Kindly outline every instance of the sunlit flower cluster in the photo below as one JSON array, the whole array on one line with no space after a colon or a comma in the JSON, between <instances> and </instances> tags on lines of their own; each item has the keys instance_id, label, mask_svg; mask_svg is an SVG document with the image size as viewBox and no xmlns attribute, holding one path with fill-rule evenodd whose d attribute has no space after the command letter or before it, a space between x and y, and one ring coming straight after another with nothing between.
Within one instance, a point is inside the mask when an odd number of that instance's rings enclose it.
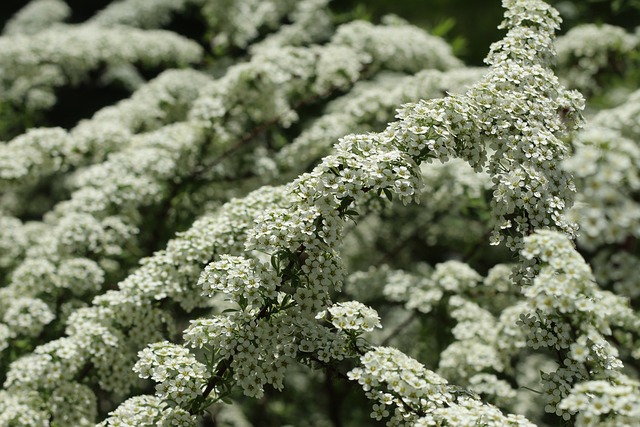
<instances>
[{"instance_id":1,"label":"sunlit flower cluster","mask_svg":"<svg viewBox=\"0 0 640 427\"><path fill-rule=\"evenodd\" d=\"M351 302L338 303L319 313L316 318L329 320L336 328L349 331L371 331L377 327L381 327L380 319L376 311L356 301L349 301Z\"/></svg>"},{"instance_id":2,"label":"sunlit flower cluster","mask_svg":"<svg viewBox=\"0 0 640 427\"><path fill-rule=\"evenodd\" d=\"M590 381L578 384L571 391L570 395L564 399L559 406L564 409L578 414L576 418L576 426L580 427L595 426L608 427L624 425L631 425L640 419L640 409L637 404L640 394L639 385L637 381L624 376L612 382L600 380Z\"/></svg>"},{"instance_id":3,"label":"sunlit flower cluster","mask_svg":"<svg viewBox=\"0 0 640 427\"><path fill-rule=\"evenodd\" d=\"M206 367L195 359L184 347L175 345L168 342L161 342L152 345L139 352L139 358L134 367L134 371L138 373L141 378L150 378L159 383L156 387L156 395L162 399L174 401L178 405L184 404L197 396L205 382Z\"/></svg>"}]
</instances>

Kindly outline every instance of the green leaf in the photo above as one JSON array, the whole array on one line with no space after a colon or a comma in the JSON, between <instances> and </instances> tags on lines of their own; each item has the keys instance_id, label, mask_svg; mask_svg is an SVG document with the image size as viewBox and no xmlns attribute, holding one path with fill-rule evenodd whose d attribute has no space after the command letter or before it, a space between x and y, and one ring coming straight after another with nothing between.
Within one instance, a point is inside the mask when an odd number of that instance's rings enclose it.
<instances>
[{"instance_id":1,"label":"green leaf","mask_svg":"<svg viewBox=\"0 0 640 427\"><path fill-rule=\"evenodd\" d=\"M434 36L444 37L453 29L456 24L456 19L449 17L438 24L431 32Z\"/></svg>"}]
</instances>

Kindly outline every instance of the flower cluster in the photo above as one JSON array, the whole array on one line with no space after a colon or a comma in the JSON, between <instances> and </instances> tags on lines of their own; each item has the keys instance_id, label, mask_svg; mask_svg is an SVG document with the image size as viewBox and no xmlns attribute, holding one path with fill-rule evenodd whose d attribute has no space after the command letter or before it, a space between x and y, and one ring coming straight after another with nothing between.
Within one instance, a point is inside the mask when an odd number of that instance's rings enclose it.
<instances>
[{"instance_id":1,"label":"flower cluster","mask_svg":"<svg viewBox=\"0 0 640 427\"><path fill-rule=\"evenodd\" d=\"M322 157L329 154L332 146L337 139L346 134L369 129L376 130L391 120L398 105L417 99L426 99L440 96L445 92L456 92L479 79L485 70L481 69L454 68L445 72L433 70L424 70L412 76L393 74L382 74L372 81L358 82L352 90L343 96L329 103L325 109L326 113L308 127L295 139L278 152L277 157L278 164L287 172L298 174L304 172L307 166L313 164Z\"/></svg>"},{"instance_id":2,"label":"flower cluster","mask_svg":"<svg viewBox=\"0 0 640 427\"><path fill-rule=\"evenodd\" d=\"M201 47L194 42L170 32L157 30L153 31L144 31L130 27L114 28L103 28L95 25L69 26L59 25L32 35L17 34L0 39L0 61L2 65L2 78L0 82L0 100L13 104L28 111L36 111L51 108L57 100L53 89L61 86L78 84L89 77L89 73L103 64L135 63L148 68L170 65L184 65L199 61L203 53ZM95 46L104 46L97 50Z\"/></svg>"},{"instance_id":3,"label":"flower cluster","mask_svg":"<svg viewBox=\"0 0 640 427\"><path fill-rule=\"evenodd\" d=\"M132 368L137 360L136 352L150 343L167 338L167 329L171 332L173 324L166 314L155 306L156 302L168 297L190 310L199 305L204 306L211 304L203 300L194 288L201 270L201 266L209 260L213 249L226 253L240 252L243 242L242 234L253 224L254 217L268 206L278 203L285 195L281 188L277 189L265 187L244 198L230 203L216 213L200 219L188 230L168 243L167 248L144 260L143 265L119 285L119 290L107 292L96 299L93 306L75 311L68 319L67 337L36 348L34 356L27 356L15 362L7 372L12 382L6 382L5 387L13 393L23 390L46 390L53 392L70 380L77 384L84 379L80 374L81 366L93 365L91 372L97 376L102 390L124 395L137 383ZM24 404L37 411L51 411L50 402L35 400L26 400ZM56 348L67 349L65 359L55 356Z\"/></svg>"},{"instance_id":4,"label":"flower cluster","mask_svg":"<svg viewBox=\"0 0 640 427\"><path fill-rule=\"evenodd\" d=\"M202 289L205 296L211 297L217 292L223 292L232 297L234 301L240 303L243 310L256 313L264 305L265 299L272 299L277 297L276 289L279 283L277 273L261 263L257 263L253 260L235 256L222 255L219 260L208 265L204 270L198 282Z\"/></svg>"},{"instance_id":5,"label":"flower cluster","mask_svg":"<svg viewBox=\"0 0 640 427\"><path fill-rule=\"evenodd\" d=\"M540 0L504 0L506 37L492 46L485 69L464 68L446 43L396 17L384 17L381 25L345 19L329 10L327 0L113 1L83 24L52 24L73 15L56 0L35 0L12 20L0 45L0 114L13 111L28 121L56 103L56 88L75 86L97 75L102 84L116 78L135 91L130 97L68 128L34 128L0 146L0 382L0 426L197 426L207 411L219 425L218 409L241 394L260 399L260 411L323 426L323 415L299 415L318 402L282 411L278 401L297 401L322 381L337 418L345 383L361 389L372 404L371 417L388 425L521 426L571 419L578 425L636 423L639 318L629 300L598 287L594 278L633 298L640 294L634 279L638 179L638 91L619 106L595 115L591 124L574 135L581 118L582 96L564 88L552 71L558 12ZM212 53L183 36L152 28L183 25L180 16L205 24ZM603 44L575 55L597 57L587 79L596 78L613 46ZM168 70L145 83L160 68L191 63L206 71ZM576 223L583 228L577 240L586 260L572 246ZM586 189L567 217L577 187ZM41 18L52 7L51 23Z\"/></svg>"},{"instance_id":6,"label":"flower cluster","mask_svg":"<svg viewBox=\"0 0 640 427\"><path fill-rule=\"evenodd\" d=\"M547 403L545 410L567 418L571 415L557 404L567 396L574 383L591 379L606 379L618 376L623 365L619 355L619 350L606 339L618 329L637 334L640 322L626 299L601 290L595 283L590 269L568 239L564 236L547 230L540 230L525 239L525 247L521 253L527 258L537 257L542 263L542 267L530 286L522 289L534 314L522 314L519 321L527 335L527 344L533 348L548 347L558 351L560 367L553 373L547 373L543 378Z\"/></svg>"},{"instance_id":7,"label":"flower cluster","mask_svg":"<svg viewBox=\"0 0 640 427\"><path fill-rule=\"evenodd\" d=\"M451 48L440 38L433 36L405 23L392 22L380 27L364 21L355 21L339 28L331 41L337 44L350 46L360 55L370 55L372 66L397 71L408 71L414 73L424 69L447 69L461 66L460 61L451 54ZM411 39L412 43L406 43L406 41ZM427 51L429 56L425 62Z\"/></svg>"},{"instance_id":8,"label":"flower cluster","mask_svg":"<svg viewBox=\"0 0 640 427\"><path fill-rule=\"evenodd\" d=\"M375 402L370 416L378 420L386 417L388 426L411 425L421 426L442 425L455 425L459 426L476 425L481 422L485 425L494 426L534 426L525 417L510 414L506 416L496 407L482 403L477 396L449 385L445 379L427 369L423 365L396 349L385 347L377 347L361 357L362 366L351 370L348 375L351 380L356 381L362 386L368 398Z\"/></svg>"},{"instance_id":9,"label":"flower cluster","mask_svg":"<svg viewBox=\"0 0 640 427\"><path fill-rule=\"evenodd\" d=\"M159 28L169 24L173 17L184 11L191 6L202 6L203 0L179 0L175 1L159 0L144 1L134 0L126 0L117 2L110 3L87 21L89 23L105 27L111 27L119 25L124 25L133 27L146 29Z\"/></svg>"},{"instance_id":10,"label":"flower cluster","mask_svg":"<svg viewBox=\"0 0 640 427\"><path fill-rule=\"evenodd\" d=\"M100 110L90 119L82 121L69 132L59 128L40 128L32 129L8 142L0 147L0 188L14 190L19 200L28 199L31 193L29 189L57 173L64 173L87 164L104 161L108 155L125 149L130 143L134 134L151 131L184 119L187 111L199 88L210 79L205 75L191 70L168 70L142 86L129 98Z\"/></svg>"},{"instance_id":11,"label":"flower cluster","mask_svg":"<svg viewBox=\"0 0 640 427\"><path fill-rule=\"evenodd\" d=\"M74 255L122 256L121 247L134 239L140 219L137 213L144 206L159 204L167 195L167 182L170 176L174 180L191 172L197 163L206 136L215 135L217 144L209 147L208 156L216 157L224 155L225 149L242 138L245 129L274 119L285 121L302 89L316 86L319 81L330 86L340 85L343 77L340 70L324 70L322 60L341 46L318 47L326 53L319 58L305 50L285 48L258 55L251 62L233 67L222 79L210 83L203 91L190 115L191 121L175 123L152 132L136 135L129 148L110 155L106 162L94 165L76 174L74 182L77 189L70 200L60 203L46 218L48 223L54 226L49 240L38 257L52 258L56 263L59 255ZM256 85L252 77L261 72L265 81L264 90L258 92L255 98L240 97L241 91L247 84ZM326 271L316 279L327 289L327 278L336 270L329 258ZM44 294L56 293L44 284L37 291ZM212 102L219 103L222 109L210 110ZM308 297L303 290L296 297L301 301ZM10 295L16 291L14 287L3 290ZM309 308L316 311L321 308L314 302ZM397 184L406 187L406 179ZM300 76L300 68L308 71ZM125 215L112 215L117 212ZM175 144L166 142L180 141Z\"/></svg>"},{"instance_id":12,"label":"flower cluster","mask_svg":"<svg viewBox=\"0 0 640 427\"><path fill-rule=\"evenodd\" d=\"M592 251L598 247L609 244L622 243L630 235L636 235L640 229L640 207L633 199L633 194L640 189L640 178L636 169L640 163L640 150L634 141L623 136L615 130L593 125L586 128L576 137L576 153L564 163L564 167L574 173L582 187L576 206L569 214L580 224L580 232L578 236L578 245Z\"/></svg>"},{"instance_id":13,"label":"flower cluster","mask_svg":"<svg viewBox=\"0 0 640 427\"><path fill-rule=\"evenodd\" d=\"M9 394L4 390L0 392L0 425L12 425L37 426L46 425L48 417L45 411L39 410L43 404L41 399L37 392L33 391L28 393L13 393Z\"/></svg>"},{"instance_id":14,"label":"flower cluster","mask_svg":"<svg viewBox=\"0 0 640 427\"><path fill-rule=\"evenodd\" d=\"M15 298L10 306L5 309L2 320L11 331L11 335L15 337L20 335L37 336L47 324L51 322L55 317L47 304L40 300L32 298Z\"/></svg>"},{"instance_id":15,"label":"flower cluster","mask_svg":"<svg viewBox=\"0 0 640 427\"><path fill-rule=\"evenodd\" d=\"M280 276L283 296L291 295L303 314L309 309L327 304L329 286L339 289L341 284L340 263L335 250L345 219L358 213L356 209L364 200L396 194L405 204L415 198L420 184L417 163L431 157L445 161L450 156L462 157L478 168L483 166L485 149L471 146L472 129L463 120L473 114L489 114L492 107L478 102L470 107L462 100L477 99L483 94L491 92L491 85L504 86L503 68L513 68L513 81L507 79L507 85L522 86L523 66L518 62L537 62L531 68L530 88L516 104L521 109L509 110L509 114L521 114L522 128L546 133L547 141L539 147L551 144L553 148L533 158L532 165L543 166L562 155L565 149L558 138L566 128L556 116L560 105L571 112L579 109L576 95L563 93L547 69L550 53L551 34L543 33L537 46L542 52L523 42L521 14L538 23L541 28L549 32L557 23L551 9L542 7L538 2L515 2L507 16L514 29L506 38L517 44L514 48L496 45L491 61L494 69L483 82L475 86L463 97L453 97L405 108L400 121L381 134L354 135L343 138L335 147L335 154L327 157L310 173L302 175L286 189L293 197L293 209L274 208L266 211L257 221L256 227L249 235L246 250L270 253L273 269ZM269 358L268 345L258 346L268 329L264 319L282 319L278 314L287 309L268 303L262 309L233 315L231 328L247 342L249 347L239 344L215 366L218 371L225 371L228 365L239 371L244 360L254 371L263 372L261 362ZM549 195L542 200L553 200L553 204L524 206L538 215L520 221L527 226L516 229L521 234L544 223L543 218L550 214L559 228L567 228L559 217L563 208L565 176L544 168L538 174L546 173L550 175ZM407 359L408 369L416 372L405 383L389 380L390 388L421 407L448 401L446 392L440 388L430 396L427 383L416 374L423 369ZM498 143L511 137L512 126L502 126L503 131L491 133L495 122L479 120L477 127L495 138L492 172L499 178L503 172L497 172L497 164L521 167L514 161L526 157L518 148L524 149L524 139L515 149ZM237 278L243 278L243 272L229 267L230 279L224 279L213 276L212 286L239 296ZM244 385L242 376L237 378L246 394L261 395L261 380L258 375L258 392L254 392L256 379ZM525 107L528 97L545 99L549 102L534 112ZM392 364L401 359L403 354L383 355ZM382 362L371 355L371 370ZM545 92L557 93L557 100L542 96ZM522 154L504 163L509 153ZM407 411L409 417L417 417L419 413ZM446 286L455 287L457 282L446 282ZM443 385L444 381L438 378L434 385ZM209 108L214 117L221 113ZM251 282L252 273L244 278ZM368 360L365 355L363 363L366 367ZM246 261L238 260L238 266ZM237 303L242 307L242 298Z\"/></svg>"},{"instance_id":16,"label":"flower cluster","mask_svg":"<svg viewBox=\"0 0 640 427\"><path fill-rule=\"evenodd\" d=\"M508 307L515 296L496 302L494 292L514 293L510 284L496 283L497 276L508 280L511 269L505 265L497 265L486 278L482 278L465 264L456 261L437 265L434 272L425 268L414 274L402 271L391 271L386 268L366 272L366 282L359 278L364 272L353 274L348 278L347 292L354 293L354 286L369 287L372 281L382 280L384 284L384 295L391 301L404 302L406 308L423 314L422 318L427 319L446 311L448 316L458 321L451 331L455 340L440 352L437 373L459 385L481 394L485 398L510 408L517 393L508 382L498 378L496 374L505 375L509 368L510 358L518 354L525 344L517 345L522 340L512 315L523 312L522 302ZM385 318L385 327L396 328L385 340L398 346L412 345L404 342L416 331L407 332L409 324L405 322L412 317L395 320L388 314ZM460 270L459 278L468 277L470 286L459 289L445 289L439 279L443 279L443 272L454 267ZM437 340L425 340L425 344L432 352L432 347L440 345ZM500 316L494 316L486 307L492 310L503 310ZM471 303L471 298L483 304ZM516 347L507 348L507 343ZM457 277L452 270L451 277ZM373 299L381 297L374 294ZM435 328L442 328L437 323Z\"/></svg>"},{"instance_id":17,"label":"flower cluster","mask_svg":"<svg viewBox=\"0 0 640 427\"><path fill-rule=\"evenodd\" d=\"M568 232L573 232L573 226L562 217L566 203L571 203L575 188L568 175L555 167L555 162L563 157L568 148L560 138L564 132L574 129L582 104L582 97L576 92L569 92L562 88L549 68L553 50L553 30L558 24L557 12L548 6L543 7L539 2L505 2L508 9L504 25L510 29L505 39L494 44L486 62L492 66L485 78L460 97L454 96L431 101L422 101L414 106L405 106L399 113L400 121L389 128L401 149L421 160L447 160L451 157L461 157L477 170L487 169L494 182L492 209L495 226L492 241L499 244L507 233L507 246L516 249L521 248L521 238L532 229L544 226L552 226ZM527 22L536 22L535 26L526 26ZM487 160L487 150L492 150L491 156ZM564 119L557 113L565 110Z\"/></svg>"},{"instance_id":18,"label":"flower cluster","mask_svg":"<svg viewBox=\"0 0 640 427\"><path fill-rule=\"evenodd\" d=\"M630 34L621 28L606 24L597 25L593 24L584 24L571 29L564 35L558 38L556 45L558 56L558 66L567 85L585 92L598 92L602 87L602 74L610 72L619 73L624 73L626 69L633 66L633 52L637 50L640 45L640 37L636 34ZM615 64L613 71L609 68L611 63Z\"/></svg>"},{"instance_id":19,"label":"flower cluster","mask_svg":"<svg viewBox=\"0 0 640 427\"><path fill-rule=\"evenodd\" d=\"M110 414L111 416L97 425L101 427L149 426L160 427L194 427L196 423L195 417L180 408L170 407L158 397L152 396L143 395L132 397L124 402L114 411Z\"/></svg>"},{"instance_id":20,"label":"flower cluster","mask_svg":"<svg viewBox=\"0 0 640 427\"><path fill-rule=\"evenodd\" d=\"M21 261L28 247L36 240L31 232L32 228L25 224L17 218L0 214L0 277L3 277L5 272L10 270Z\"/></svg>"},{"instance_id":21,"label":"flower cluster","mask_svg":"<svg viewBox=\"0 0 640 427\"><path fill-rule=\"evenodd\" d=\"M108 161L90 167L77 176L77 182L80 187L69 200L59 203L45 219L48 230L47 236L31 248L29 254L17 269L10 282L1 292L8 298L27 297L50 298L61 294L63 289L78 291L82 294L89 290L99 290L104 275L90 258L97 256L101 260L124 256L122 247L132 240L138 231L135 223L140 220L137 211L143 206L157 203L162 200L166 192L165 182L170 177L192 168L202 135L197 128L183 124L176 124L139 137L133 147L111 156ZM180 143L167 143L167 139ZM45 265L50 271L43 273Z\"/></svg>"},{"instance_id":22,"label":"flower cluster","mask_svg":"<svg viewBox=\"0 0 640 427\"><path fill-rule=\"evenodd\" d=\"M220 2L203 2L202 13L211 29L215 29L216 33L211 40L212 47L217 51L222 52L230 47L246 48L250 42L258 37L263 28L274 29L279 26L283 18L289 16L293 18L298 1L288 0L252 0L232 1L227 0Z\"/></svg>"},{"instance_id":23,"label":"flower cluster","mask_svg":"<svg viewBox=\"0 0 640 427\"><path fill-rule=\"evenodd\" d=\"M377 402L372 413L373 418L380 419L389 415L388 407L396 406L396 410L391 416L390 425L398 425L403 422L416 421L416 413L423 411L432 411L436 408L447 405L454 399L447 387L447 381L431 371L425 369L423 365L394 348L386 347L379 347L366 353L361 359L362 367L352 369L349 373L349 379L358 382L363 388L369 398Z\"/></svg>"},{"instance_id":24,"label":"flower cluster","mask_svg":"<svg viewBox=\"0 0 640 427\"><path fill-rule=\"evenodd\" d=\"M71 15L71 10L67 3L62 0L33 0L28 3L13 16L5 25L2 33L6 35L17 34L34 34L47 28L57 23L65 21Z\"/></svg>"},{"instance_id":25,"label":"flower cluster","mask_svg":"<svg viewBox=\"0 0 640 427\"><path fill-rule=\"evenodd\" d=\"M576 385L571 391L570 395L559 404L560 408L577 414L575 426L584 427L597 425L603 427L616 426L636 423L640 418L640 409L636 403L640 397L640 386L637 381L622 375L613 382L598 380L584 382Z\"/></svg>"},{"instance_id":26,"label":"flower cluster","mask_svg":"<svg viewBox=\"0 0 640 427\"><path fill-rule=\"evenodd\" d=\"M281 46L303 46L326 41L331 37L333 30L333 24L327 6L330 0L305 0L296 2L295 7L288 15L292 23L280 26L276 32L270 34L265 38L250 45L249 48L250 52L258 52L261 50Z\"/></svg>"},{"instance_id":27,"label":"flower cluster","mask_svg":"<svg viewBox=\"0 0 640 427\"><path fill-rule=\"evenodd\" d=\"M153 344L141 351L138 355L139 359L134 366L134 371L138 373L141 378L150 378L159 383L156 387L156 396L164 400L170 400L179 405L186 403L197 396L205 383L206 366L200 363L183 347L165 341Z\"/></svg>"},{"instance_id":28,"label":"flower cluster","mask_svg":"<svg viewBox=\"0 0 640 427\"><path fill-rule=\"evenodd\" d=\"M349 331L372 331L377 327L381 328L380 319L376 311L357 301L349 301L351 302L338 303L319 313L316 318L321 319L325 319L331 322L337 329Z\"/></svg>"},{"instance_id":29,"label":"flower cluster","mask_svg":"<svg viewBox=\"0 0 640 427\"><path fill-rule=\"evenodd\" d=\"M581 190L575 207L569 212L569 216L580 225L577 243L580 248L594 255L590 261L599 284L609 286L619 293L634 298L640 291L635 276L629 272L637 263L637 255L633 252L631 244L638 237L640 212L636 199L640 184L640 178L637 172L640 156L636 142L640 134L636 118L640 111L640 92L630 94L628 100L617 107L600 111L575 138L575 154L563 163L563 167L573 173Z\"/></svg>"},{"instance_id":30,"label":"flower cluster","mask_svg":"<svg viewBox=\"0 0 640 427\"><path fill-rule=\"evenodd\" d=\"M458 322L452 331L455 341L442 352L438 373L451 380L456 380L456 384L465 385L467 381L471 383L477 382L483 378L475 375L486 371L503 372L506 358L498 352L496 344L498 332L498 323L491 313L477 305L458 296L452 296L449 302L451 308L450 315ZM484 376L483 385L488 378ZM512 392L509 386L507 393Z\"/></svg>"},{"instance_id":31,"label":"flower cluster","mask_svg":"<svg viewBox=\"0 0 640 427\"><path fill-rule=\"evenodd\" d=\"M303 100L302 96L325 96L336 89L347 90L358 80L364 77L365 67L368 74L372 74L381 69L415 72L434 63L442 67L447 67L448 63L441 65L437 62L453 58L450 51L441 52L433 49L413 49L411 57L392 56L384 62L382 53L371 47L367 50L359 50L360 46L375 29L386 28L382 26L374 26L366 33L354 33L350 38L339 37L340 30L349 30L349 23L339 27L338 32L327 45L304 48L287 46L283 47L267 45L255 52L251 61L229 69L224 77L204 88L190 115L192 119L205 122L222 140L230 130L251 128L252 124L268 121L277 121L287 127L297 120L295 105ZM236 112L238 103L243 104L242 114L234 114L234 121L223 127L217 127L219 119L230 111ZM395 47L405 45L402 32L389 34L386 43ZM432 37L420 32L432 44L443 43L440 39ZM415 27L405 26L409 30L418 31ZM308 84L307 90L301 89Z\"/></svg>"}]
</instances>

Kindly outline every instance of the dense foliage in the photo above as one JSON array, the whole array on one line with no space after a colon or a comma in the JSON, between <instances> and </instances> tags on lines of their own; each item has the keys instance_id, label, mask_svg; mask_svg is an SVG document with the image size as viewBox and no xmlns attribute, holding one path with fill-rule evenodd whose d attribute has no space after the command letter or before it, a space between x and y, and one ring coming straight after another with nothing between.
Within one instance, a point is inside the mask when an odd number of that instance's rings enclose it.
<instances>
[{"instance_id":1,"label":"dense foliage","mask_svg":"<svg viewBox=\"0 0 640 427\"><path fill-rule=\"evenodd\" d=\"M123 0L81 5L60 0L32 0L6 21L0 45L0 201L0 426L364 426L640 426L640 280L637 275L640 229L640 29L588 22L562 29L560 12L541 0L504 0L501 39L490 46L483 67L466 66L454 53L470 56L464 35L451 36L452 21L443 21L430 33L395 15L377 16L381 9L319 0ZM575 24L584 10L584 2L556 2ZM615 1L611 10L635 10L635 4Z\"/></svg>"}]
</instances>

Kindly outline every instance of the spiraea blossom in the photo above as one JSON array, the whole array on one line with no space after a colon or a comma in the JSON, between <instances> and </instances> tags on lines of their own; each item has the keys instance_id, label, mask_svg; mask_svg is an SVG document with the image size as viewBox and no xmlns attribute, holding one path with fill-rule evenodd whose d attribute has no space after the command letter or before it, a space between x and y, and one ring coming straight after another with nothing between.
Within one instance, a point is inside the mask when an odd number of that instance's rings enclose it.
<instances>
[{"instance_id":1,"label":"spiraea blossom","mask_svg":"<svg viewBox=\"0 0 640 427\"><path fill-rule=\"evenodd\" d=\"M484 67L465 67L459 48L397 16L372 17L326 0L123 0L81 5L54 0L32 0L7 21L0 42L0 186L0 427L309 425L314 426L615 426L640 424L640 364L637 263L640 113L638 92L629 91L638 54L637 31L609 25L575 27L556 39L561 15L543 0L504 0L503 38L490 46ZM90 103L72 119L58 121L70 97L89 89L101 94L117 87L121 100ZM446 22L433 33L446 34Z\"/></svg>"}]
</instances>

